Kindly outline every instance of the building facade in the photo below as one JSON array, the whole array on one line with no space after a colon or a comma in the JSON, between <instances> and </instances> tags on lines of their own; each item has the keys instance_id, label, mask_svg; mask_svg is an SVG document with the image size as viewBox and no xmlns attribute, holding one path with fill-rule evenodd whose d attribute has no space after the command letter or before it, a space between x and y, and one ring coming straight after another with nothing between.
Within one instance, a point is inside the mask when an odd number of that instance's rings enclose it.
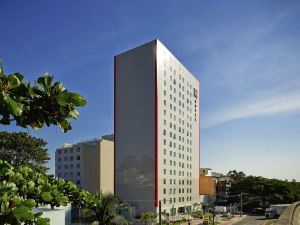
<instances>
[{"instance_id":1,"label":"building facade","mask_svg":"<svg viewBox=\"0 0 300 225\"><path fill-rule=\"evenodd\" d=\"M199 96L200 83L160 41L155 40L116 56L114 64L115 74L115 100L115 122L115 194L128 202L135 208L137 214L148 211L157 212L160 200L162 205L162 211L172 215L191 207L194 202L199 202L199 158L200 144L199 127L200 123L199 118L200 101Z\"/></svg>"},{"instance_id":2,"label":"building facade","mask_svg":"<svg viewBox=\"0 0 300 225\"><path fill-rule=\"evenodd\" d=\"M83 188L93 193L107 192L114 193L114 148L113 135L102 136L102 139L96 139L75 144L65 144L63 148L58 148L55 153L55 175L64 179L73 181L78 187Z\"/></svg>"}]
</instances>

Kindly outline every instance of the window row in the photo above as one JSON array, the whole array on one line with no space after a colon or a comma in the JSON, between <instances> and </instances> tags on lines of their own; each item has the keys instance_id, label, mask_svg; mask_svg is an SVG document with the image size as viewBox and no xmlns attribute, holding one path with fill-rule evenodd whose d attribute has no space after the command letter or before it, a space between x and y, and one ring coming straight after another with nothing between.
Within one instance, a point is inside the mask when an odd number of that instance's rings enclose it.
<instances>
[{"instance_id":1,"label":"window row","mask_svg":"<svg viewBox=\"0 0 300 225\"><path fill-rule=\"evenodd\" d=\"M176 198L169 198L169 199L168 203L166 198L163 199L163 204L169 204L176 203ZM178 200L180 202L184 202L186 198L186 201L192 201L192 197L190 196L189 196L185 198L183 197L179 197Z\"/></svg>"},{"instance_id":2,"label":"window row","mask_svg":"<svg viewBox=\"0 0 300 225\"><path fill-rule=\"evenodd\" d=\"M185 180L184 180L179 179L178 182L179 180L179 185L185 185L185 184L186 182L186 186L187 185L192 185L192 180L186 180L187 181L185 182ZM169 179L169 184L171 185L175 184L173 185L176 185L176 179ZM165 184L167 184L167 180L165 177L163 180L163 184L167 185Z\"/></svg>"},{"instance_id":3,"label":"window row","mask_svg":"<svg viewBox=\"0 0 300 225\"><path fill-rule=\"evenodd\" d=\"M73 164L69 164L71 165L64 165L64 169L69 169L67 168L73 169L74 168ZM61 165L57 165L57 169L61 169L63 167ZM76 168L80 168L80 164L76 164Z\"/></svg>"},{"instance_id":4,"label":"window row","mask_svg":"<svg viewBox=\"0 0 300 225\"><path fill-rule=\"evenodd\" d=\"M74 149L73 148L69 148L71 149L59 149L58 148L57 153L60 154L62 153L62 150L64 151L64 153L73 153ZM77 147L76 150L76 152L80 152L80 147Z\"/></svg>"},{"instance_id":5,"label":"window row","mask_svg":"<svg viewBox=\"0 0 300 225\"><path fill-rule=\"evenodd\" d=\"M65 155L64 159L63 157L64 161L73 161L74 159L74 157L73 156L67 157ZM80 160L80 156L76 156L76 160L80 161L78 160ZM60 158L57 159L59 163L60 162L62 161L62 158L58 157Z\"/></svg>"}]
</instances>

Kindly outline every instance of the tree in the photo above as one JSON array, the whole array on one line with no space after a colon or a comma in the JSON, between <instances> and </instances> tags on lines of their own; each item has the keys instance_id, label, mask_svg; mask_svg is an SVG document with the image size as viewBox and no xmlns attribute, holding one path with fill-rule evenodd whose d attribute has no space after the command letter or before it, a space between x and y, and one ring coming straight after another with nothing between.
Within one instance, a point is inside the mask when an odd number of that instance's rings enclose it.
<instances>
[{"instance_id":1,"label":"tree","mask_svg":"<svg viewBox=\"0 0 300 225\"><path fill-rule=\"evenodd\" d=\"M246 176L245 173L241 172L242 171L237 172L236 170L231 170L233 171L230 171L227 173L227 177L228 176L234 180L235 181L239 180L245 177Z\"/></svg>"},{"instance_id":2,"label":"tree","mask_svg":"<svg viewBox=\"0 0 300 225\"><path fill-rule=\"evenodd\" d=\"M93 213L92 219L98 221L100 225L125 225L129 223L121 214L120 209L127 205L118 198L111 194L101 194L91 195L88 191L77 188L73 182L65 180L61 178L54 178L53 176L34 172L31 168L19 166L14 167L7 162L0 160L0 225L9 224L14 224L21 225L21 223L27 225L35 224L40 225L49 225L49 218L42 218L42 213L33 213L32 209L41 205L49 205L53 208L70 203L75 207L86 209Z\"/></svg>"},{"instance_id":3,"label":"tree","mask_svg":"<svg viewBox=\"0 0 300 225\"><path fill-rule=\"evenodd\" d=\"M146 213L142 213L141 217L141 221L145 223L145 224L152 223L154 220L154 216L153 212L144 212Z\"/></svg>"},{"instance_id":4,"label":"tree","mask_svg":"<svg viewBox=\"0 0 300 225\"><path fill-rule=\"evenodd\" d=\"M102 193L98 194L94 194L92 204L89 208L93 211L94 215L92 219L93 219L99 222L99 225L122 225L127 223L127 221L120 215L119 206L122 203L121 200L112 194L105 194Z\"/></svg>"},{"instance_id":5,"label":"tree","mask_svg":"<svg viewBox=\"0 0 300 225\"><path fill-rule=\"evenodd\" d=\"M80 95L69 91L65 89L61 82L56 82L53 85L53 76L50 76L46 73L42 76L38 78L32 87L29 82L23 81L24 77L21 73L15 73L7 75L4 74L4 70L0 60L0 117L0 124L5 125L9 125L13 121L15 121L17 126L23 127L25 128L29 126L35 129L41 128L45 125L50 126L51 124L60 126L63 131L66 132L72 128L68 118L78 119L79 114L76 108L80 106L86 106L86 100Z\"/></svg>"},{"instance_id":6,"label":"tree","mask_svg":"<svg viewBox=\"0 0 300 225\"><path fill-rule=\"evenodd\" d=\"M243 209L248 210L255 208L263 208L267 207L271 204L286 204L295 202L300 200L300 182L291 182L283 180L273 179L268 179L263 177L257 176L246 176L244 177L235 179L232 183L230 193L233 197L229 198L229 203L239 202L240 200L239 194L242 192L247 194L243 196ZM239 177L238 175L234 177Z\"/></svg>"},{"instance_id":7,"label":"tree","mask_svg":"<svg viewBox=\"0 0 300 225\"><path fill-rule=\"evenodd\" d=\"M7 161L14 166L20 166L18 165L28 166L36 172L46 172L48 168L44 164L50 159L46 147L47 143L42 139L33 137L28 134L23 132L13 133L4 132L0 132L0 158Z\"/></svg>"}]
</instances>

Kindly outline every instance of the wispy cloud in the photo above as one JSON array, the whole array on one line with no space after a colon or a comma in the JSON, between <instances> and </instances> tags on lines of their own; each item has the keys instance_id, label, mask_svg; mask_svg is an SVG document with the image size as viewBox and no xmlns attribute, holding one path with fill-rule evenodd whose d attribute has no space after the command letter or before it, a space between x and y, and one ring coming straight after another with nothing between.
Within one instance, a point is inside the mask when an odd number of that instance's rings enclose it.
<instances>
[{"instance_id":1,"label":"wispy cloud","mask_svg":"<svg viewBox=\"0 0 300 225\"><path fill-rule=\"evenodd\" d=\"M277 96L269 97L263 99L257 100L259 99L253 100L247 100L242 103L235 104L225 108L219 110L207 116L204 116L202 126L200 127L205 128L210 127L218 124L234 120L252 117L257 117L268 116L277 114L292 113L300 113L300 91L296 91L298 92L286 93L282 95L278 94Z\"/></svg>"},{"instance_id":2,"label":"wispy cloud","mask_svg":"<svg viewBox=\"0 0 300 225\"><path fill-rule=\"evenodd\" d=\"M245 118L268 116L277 114L296 113L300 112L300 53L300 46L298 40L299 35L287 35L286 31L289 29L289 23L292 18L291 12L283 11L280 13L269 16L259 15L255 18L242 22L237 21L233 25L215 28L194 24L195 30L185 40L184 48L190 52L189 61L194 68L193 72L200 77L201 83L202 108L201 113L202 118L201 128L207 128L222 123Z\"/></svg>"}]
</instances>

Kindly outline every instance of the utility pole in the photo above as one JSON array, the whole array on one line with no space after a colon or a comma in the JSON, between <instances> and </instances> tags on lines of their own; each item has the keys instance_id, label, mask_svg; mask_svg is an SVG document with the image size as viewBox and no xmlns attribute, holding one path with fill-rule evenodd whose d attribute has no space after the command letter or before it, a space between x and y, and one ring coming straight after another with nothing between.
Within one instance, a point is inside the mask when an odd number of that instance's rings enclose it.
<instances>
[{"instance_id":1,"label":"utility pole","mask_svg":"<svg viewBox=\"0 0 300 225\"><path fill-rule=\"evenodd\" d=\"M159 200L159 225L162 225L161 210L161 200Z\"/></svg>"},{"instance_id":2,"label":"utility pole","mask_svg":"<svg viewBox=\"0 0 300 225\"><path fill-rule=\"evenodd\" d=\"M240 197L240 206L241 204L240 211L240 216L242 216L242 209L243 211L242 206L242 198L243 192L241 192Z\"/></svg>"},{"instance_id":3,"label":"utility pole","mask_svg":"<svg viewBox=\"0 0 300 225\"><path fill-rule=\"evenodd\" d=\"M213 198L213 225L215 225L215 198Z\"/></svg>"}]
</instances>

